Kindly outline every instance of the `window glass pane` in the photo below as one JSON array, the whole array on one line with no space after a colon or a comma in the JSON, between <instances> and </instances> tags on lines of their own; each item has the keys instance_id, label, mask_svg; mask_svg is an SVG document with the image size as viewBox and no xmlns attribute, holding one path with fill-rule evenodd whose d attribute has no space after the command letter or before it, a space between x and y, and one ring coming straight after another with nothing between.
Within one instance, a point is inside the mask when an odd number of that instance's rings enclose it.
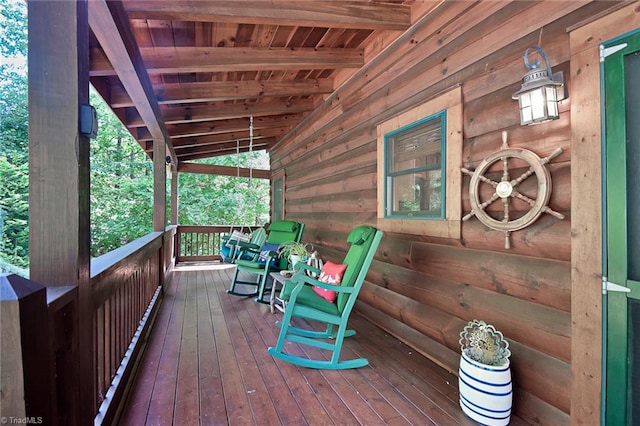
<instances>
[{"instance_id":1,"label":"window glass pane","mask_svg":"<svg viewBox=\"0 0 640 426\"><path fill-rule=\"evenodd\" d=\"M426 216L440 216L442 208L442 196L441 173L441 169L435 169L396 176L393 180L393 214L412 216L415 213Z\"/></svg>"},{"instance_id":2,"label":"window glass pane","mask_svg":"<svg viewBox=\"0 0 640 426\"><path fill-rule=\"evenodd\" d=\"M389 146L392 160L390 172L394 172L416 168L428 165L438 165L440 162L441 145L442 141L441 132L441 123L440 119L433 119L422 124L414 126L410 126L406 131L403 131L389 138Z\"/></svg>"},{"instance_id":3,"label":"window glass pane","mask_svg":"<svg viewBox=\"0 0 640 426\"><path fill-rule=\"evenodd\" d=\"M428 118L406 126L386 135L386 189L387 193L385 211L391 216L443 217L444 212L442 159L443 155L443 124L444 113L439 113Z\"/></svg>"}]
</instances>

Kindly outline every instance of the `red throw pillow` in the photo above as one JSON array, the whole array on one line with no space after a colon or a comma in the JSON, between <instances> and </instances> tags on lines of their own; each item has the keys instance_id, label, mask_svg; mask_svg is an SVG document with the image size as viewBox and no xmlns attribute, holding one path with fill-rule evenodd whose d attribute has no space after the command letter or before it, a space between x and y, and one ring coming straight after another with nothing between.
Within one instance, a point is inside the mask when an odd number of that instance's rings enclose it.
<instances>
[{"instance_id":1,"label":"red throw pillow","mask_svg":"<svg viewBox=\"0 0 640 426\"><path fill-rule=\"evenodd\" d=\"M340 286L342 278L347 267L345 264L338 264L328 261L322 267L318 281L329 284ZM332 303L337 299L337 292L329 290L316 286L312 289L319 295L328 301Z\"/></svg>"}]
</instances>

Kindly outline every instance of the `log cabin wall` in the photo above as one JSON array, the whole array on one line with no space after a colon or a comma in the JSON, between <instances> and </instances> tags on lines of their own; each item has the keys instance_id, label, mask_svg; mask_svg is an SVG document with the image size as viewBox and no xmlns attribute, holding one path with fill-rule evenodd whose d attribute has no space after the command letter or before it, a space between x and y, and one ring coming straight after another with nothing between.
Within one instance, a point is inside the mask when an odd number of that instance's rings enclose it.
<instances>
[{"instance_id":1,"label":"log cabin wall","mask_svg":"<svg viewBox=\"0 0 640 426\"><path fill-rule=\"evenodd\" d=\"M609 2L516 2L446 2L412 17L413 27L390 42L389 34L369 41L367 65L315 110L270 153L272 173L285 173L285 217L306 223L303 240L314 244L324 258L340 262L345 250L345 236L358 223L377 225L377 126L459 85L463 92L463 167L474 169L485 157L501 148L501 132L508 132L509 147L526 147L544 158L560 147L564 152L549 165L554 187L549 207L565 215L564 221L545 214L530 227L511 233L511 249L504 248L504 234L484 227L475 217L462 223L460 239L435 238L423 235L386 232L358 301L357 311L451 371L457 371L460 332L469 319L483 319L502 331L511 343L515 414L537 424L569 424L571 400L571 98L569 28L620 5ZM517 103L511 99L526 71L522 59L523 51L538 43L545 49L554 71L563 70L570 97L561 103L561 119L539 125L520 127ZM462 203L463 214L470 213L469 177L463 177L461 200L445 200Z\"/></svg>"}]
</instances>

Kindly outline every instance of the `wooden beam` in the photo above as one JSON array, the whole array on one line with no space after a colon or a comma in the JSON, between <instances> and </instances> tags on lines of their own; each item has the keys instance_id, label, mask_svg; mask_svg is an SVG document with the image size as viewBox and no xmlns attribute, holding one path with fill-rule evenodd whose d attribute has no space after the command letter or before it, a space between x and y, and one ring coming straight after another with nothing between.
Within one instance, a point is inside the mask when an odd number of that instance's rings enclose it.
<instances>
[{"instance_id":1,"label":"wooden beam","mask_svg":"<svg viewBox=\"0 0 640 426\"><path fill-rule=\"evenodd\" d=\"M155 87L155 95L159 104L175 104L201 102L212 102L230 100L252 99L260 97L274 97L307 96L332 93L333 89L333 79L309 79L307 80L288 80L272 81L268 80L258 81L253 80L247 81L220 81L180 84L167 84ZM128 107L135 105L124 88L119 85L113 85L111 89L111 100L110 105L114 108Z\"/></svg>"},{"instance_id":2,"label":"wooden beam","mask_svg":"<svg viewBox=\"0 0 640 426\"><path fill-rule=\"evenodd\" d=\"M249 124L249 120L245 118L243 119L219 120L213 121L201 122L190 124L179 124L167 126L171 139L177 139L198 136L220 134L248 130ZM263 117L254 117L254 131L278 127L282 127L293 126L301 118L301 114L289 114ZM143 138L138 140L145 140Z\"/></svg>"},{"instance_id":3,"label":"wooden beam","mask_svg":"<svg viewBox=\"0 0 640 426\"><path fill-rule=\"evenodd\" d=\"M210 153L212 157L230 154L234 154L237 152L250 152L249 145L247 141L242 142L239 148L237 141L228 141L226 142L218 142L203 144L196 146L192 146L177 148L176 153L181 160L184 161L186 156L199 154ZM257 151L262 149L266 149L274 145L278 139L276 138L265 138L253 142L252 150Z\"/></svg>"},{"instance_id":4,"label":"wooden beam","mask_svg":"<svg viewBox=\"0 0 640 426\"><path fill-rule=\"evenodd\" d=\"M239 118L245 118L249 115L253 115L254 119L259 116L267 116L281 114L288 114L308 112L314 110L314 101L299 99L283 103L285 102L268 102L255 104L241 103L229 105L223 104L219 104L211 106L203 106L163 109L164 116L166 124L176 124L203 121L209 121Z\"/></svg>"},{"instance_id":5,"label":"wooden beam","mask_svg":"<svg viewBox=\"0 0 640 426\"><path fill-rule=\"evenodd\" d=\"M232 155L241 152L250 152L248 146L240 146L239 151L235 142L232 143L204 145L197 147L193 147L178 151L178 157L180 161L185 161L203 158L214 157L226 155ZM268 138L255 142L252 151L265 150L269 149L278 141L274 138Z\"/></svg>"},{"instance_id":6,"label":"wooden beam","mask_svg":"<svg viewBox=\"0 0 640 426\"><path fill-rule=\"evenodd\" d=\"M140 48L148 74L166 74L212 72L288 70L313 69L358 68L364 65L364 49L318 48L264 48L190 47L155 47L153 48ZM92 63L91 76L105 76L114 74L113 66L118 70L119 64L114 65L114 60L107 50L107 57L111 63L94 54ZM101 43L103 49L112 49L104 44L113 42L106 40Z\"/></svg>"},{"instance_id":7,"label":"wooden beam","mask_svg":"<svg viewBox=\"0 0 640 426\"><path fill-rule=\"evenodd\" d=\"M170 225L178 225L179 221L178 213L179 211L179 174L175 166L172 167L171 184L171 212Z\"/></svg>"},{"instance_id":8,"label":"wooden beam","mask_svg":"<svg viewBox=\"0 0 640 426\"><path fill-rule=\"evenodd\" d=\"M201 106L173 108L162 107L166 125L177 124L187 124L191 123L246 118L250 115L257 117L294 114L309 112L313 110L315 104L312 100L306 99L299 99L286 102L272 102L251 104L247 103L223 104L209 105ZM138 127L145 127L145 123L134 108L125 108L116 111L125 111L127 127L130 129Z\"/></svg>"},{"instance_id":9,"label":"wooden beam","mask_svg":"<svg viewBox=\"0 0 640 426\"><path fill-rule=\"evenodd\" d=\"M241 168L203 164L195 163L189 163L181 162L178 167L178 172L206 174L212 175L250 177L262 179L269 179L271 174L271 170Z\"/></svg>"},{"instance_id":10,"label":"wooden beam","mask_svg":"<svg viewBox=\"0 0 640 426\"><path fill-rule=\"evenodd\" d=\"M208 121L197 122L190 124L180 124L168 125L167 128L172 139L179 139L191 137L238 132L248 130L249 124L249 118L240 118L236 119ZM288 114L284 115L279 115L254 118L254 131L278 127L294 126L301 117L301 114ZM139 130L135 133L135 139L142 143L153 140L151 134L144 128L136 128Z\"/></svg>"},{"instance_id":11,"label":"wooden beam","mask_svg":"<svg viewBox=\"0 0 640 426\"><path fill-rule=\"evenodd\" d=\"M89 2L89 24L110 63L109 67L113 67L123 85L136 107L145 124L155 139L161 139L166 143L172 156L175 157L162 117L159 107L155 99L151 82L148 75L127 16L120 2L101 0L93 0Z\"/></svg>"},{"instance_id":12,"label":"wooden beam","mask_svg":"<svg viewBox=\"0 0 640 426\"><path fill-rule=\"evenodd\" d=\"M174 146L176 150L183 148L209 144L238 141L243 141L248 142L250 139L250 134L248 128L242 131L220 134L200 136L198 137L184 138L174 139ZM285 135L290 128L290 126L284 126L286 127L268 128L254 131L253 138L255 142L265 138L279 138ZM242 144L246 145L247 143Z\"/></svg>"},{"instance_id":13,"label":"wooden beam","mask_svg":"<svg viewBox=\"0 0 640 426\"><path fill-rule=\"evenodd\" d=\"M228 2L212 1L182 2L157 0L155 1L127 1L126 6L131 19L153 19L204 22L225 22L249 24L281 25L334 28L382 30L406 30L411 22L411 7L399 4L347 1L239 1Z\"/></svg>"},{"instance_id":14,"label":"wooden beam","mask_svg":"<svg viewBox=\"0 0 640 426\"><path fill-rule=\"evenodd\" d=\"M165 151L165 145L163 140L158 139L153 141L154 192L153 227L155 232L164 232L166 225L166 174Z\"/></svg>"}]
</instances>

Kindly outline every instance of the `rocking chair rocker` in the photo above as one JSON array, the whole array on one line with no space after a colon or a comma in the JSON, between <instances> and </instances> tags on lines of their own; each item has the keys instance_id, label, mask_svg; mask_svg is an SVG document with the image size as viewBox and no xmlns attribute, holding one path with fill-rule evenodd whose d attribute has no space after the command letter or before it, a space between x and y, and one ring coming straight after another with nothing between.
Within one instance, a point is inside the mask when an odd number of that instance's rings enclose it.
<instances>
[{"instance_id":1,"label":"rocking chair rocker","mask_svg":"<svg viewBox=\"0 0 640 426\"><path fill-rule=\"evenodd\" d=\"M344 369L364 367L369 361L365 358L340 361L340 354L344 338L356 335L355 330L347 330L347 322L383 234L381 230L368 226L358 226L349 234L347 241L351 245L343 261L347 266L340 286L328 284L305 275L304 270L321 271L301 263L296 264L297 271L282 289L280 296L286 303L283 319L275 323L281 328L276 346L268 348L268 353L287 362L309 368L326 369ZM286 340L330 351L332 352L330 360L319 360L302 357L283 352ZM294 327L291 323L292 317L299 317L326 323L326 331L311 330ZM330 302L315 292L313 286L337 292L336 302Z\"/></svg>"}]
</instances>

